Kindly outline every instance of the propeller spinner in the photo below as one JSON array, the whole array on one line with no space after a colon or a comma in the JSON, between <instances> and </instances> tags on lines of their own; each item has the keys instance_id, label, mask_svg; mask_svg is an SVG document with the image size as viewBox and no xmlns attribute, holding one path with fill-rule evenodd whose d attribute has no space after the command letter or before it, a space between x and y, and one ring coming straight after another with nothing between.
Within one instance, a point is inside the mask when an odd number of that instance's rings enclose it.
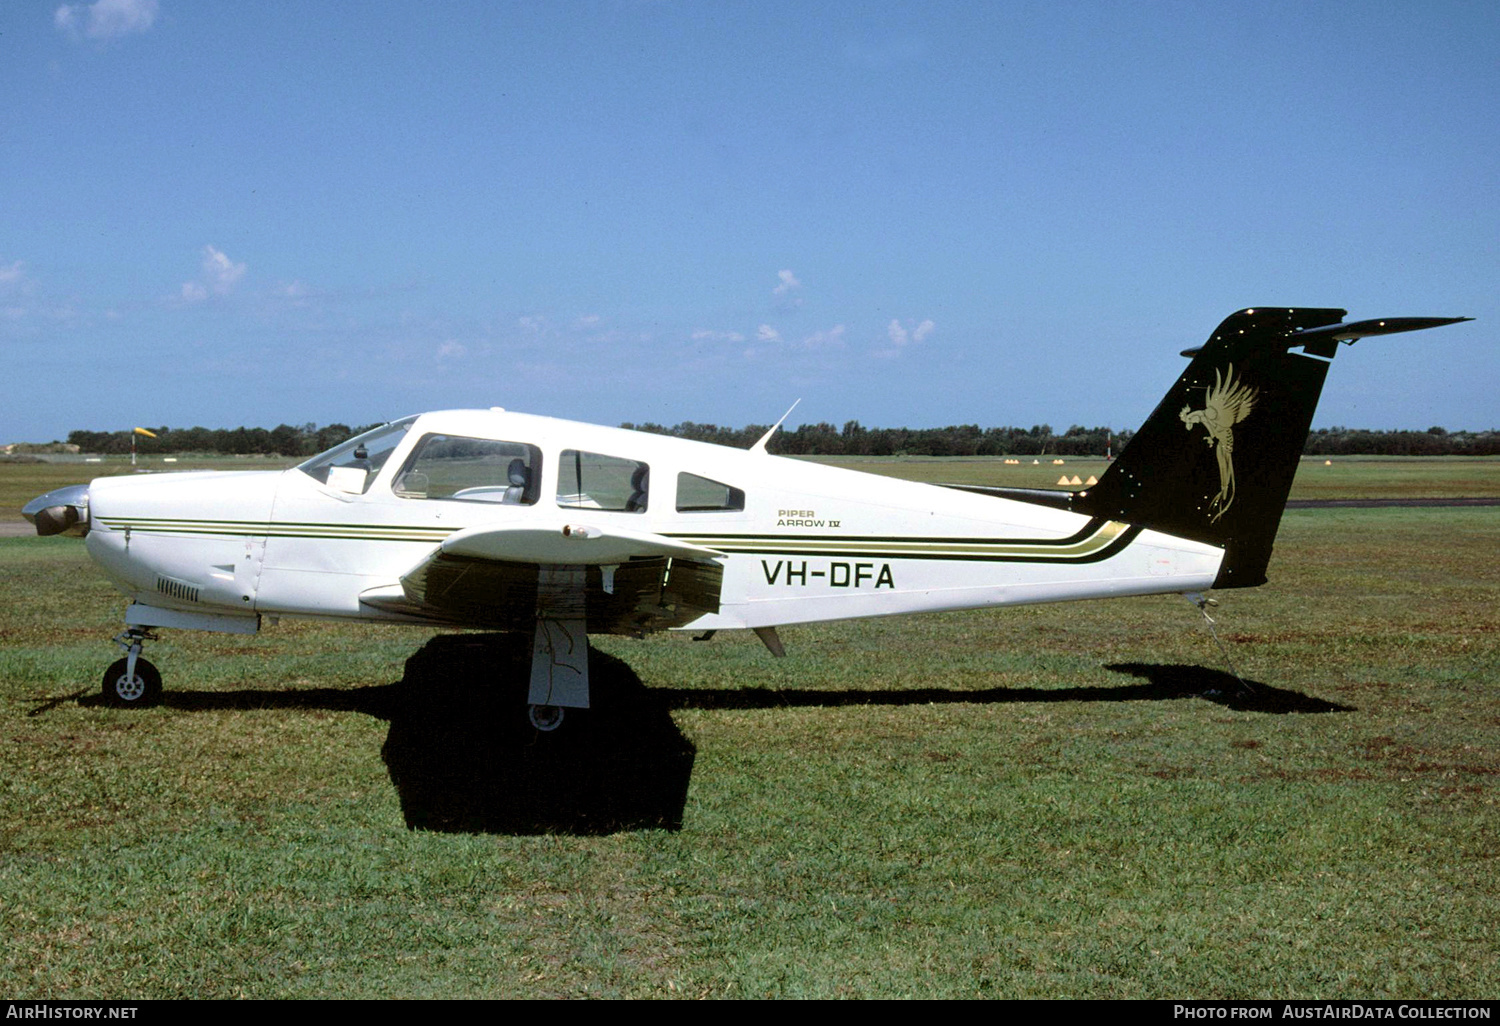
<instances>
[{"instance_id":1,"label":"propeller spinner","mask_svg":"<svg viewBox=\"0 0 1500 1026\"><path fill-rule=\"evenodd\" d=\"M28 502L22 509L23 516L35 526L39 536L65 535L79 537L86 535L89 528L89 487L86 483L56 489Z\"/></svg>"}]
</instances>

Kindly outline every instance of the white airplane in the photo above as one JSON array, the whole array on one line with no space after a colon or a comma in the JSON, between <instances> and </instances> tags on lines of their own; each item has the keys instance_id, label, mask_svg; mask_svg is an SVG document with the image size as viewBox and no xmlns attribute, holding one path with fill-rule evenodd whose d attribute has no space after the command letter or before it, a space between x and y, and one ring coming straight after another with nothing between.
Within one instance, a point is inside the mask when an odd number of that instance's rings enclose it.
<instances>
[{"instance_id":1,"label":"white airplane","mask_svg":"<svg viewBox=\"0 0 1500 1026\"><path fill-rule=\"evenodd\" d=\"M926 485L772 456L765 449L775 427L749 451L494 409L437 412L391 421L286 471L180 473L102 478L42 495L23 509L40 534L84 535L91 556L130 601L117 643L126 652L103 677L105 699L120 706L147 706L161 699L161 675L140 653L159 627L251 634L277 616L409 623L512 632L532 639L529 718L542 731L558 727L566 709L589 706L587 634L636 635L667 629L751 629L779 657L778 626L861 617L1252 586L1263 583L1277 527L1330 360L1340 341L1451 324L1469 318L1401 318L1342 324L1344 310L1262 308L1233 313L1209 338L1148 421L1093 488L1079 492Z\"/></svg>"}]
</instances>

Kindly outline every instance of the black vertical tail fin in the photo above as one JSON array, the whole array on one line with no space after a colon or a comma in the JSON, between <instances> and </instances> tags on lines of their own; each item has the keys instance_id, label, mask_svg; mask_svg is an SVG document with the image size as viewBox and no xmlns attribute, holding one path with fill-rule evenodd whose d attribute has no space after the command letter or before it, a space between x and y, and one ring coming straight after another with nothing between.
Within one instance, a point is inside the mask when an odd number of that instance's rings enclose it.
<instances>
[{"instance_id":1,"label":"black vertical tail fin","mask_svg":"<svg viewBox=\"0 0 1500 1026\"><path fill-rule=\"evenodd\" d=\"M1096 486L1074 497L1070 508L1225 547L1226 553L1215 587L1249 587L1263 583L1272 547L1328 368L1340 341L1438 326L1469 318L1396 318L1341 324L1344 310L1315 308L1254 308L1231 314L1202 346L1185 352L1193 361Z\"/></svg>"}]
</instances>

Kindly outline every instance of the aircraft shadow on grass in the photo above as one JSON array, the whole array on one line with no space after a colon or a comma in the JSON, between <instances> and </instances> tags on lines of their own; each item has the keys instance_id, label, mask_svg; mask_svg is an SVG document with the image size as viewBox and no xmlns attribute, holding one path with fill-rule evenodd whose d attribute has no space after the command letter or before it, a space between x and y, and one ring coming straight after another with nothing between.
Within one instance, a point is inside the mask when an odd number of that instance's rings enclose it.
<instances>
[{"instance_id":1,"label":"aircraft shadow on grass","mask_svg":"<svg viewBox=\"0 0 1500 1026\"><path fill-rule=\"evenodd\" d=\"M1104 668L1142 680L1132 685L1029 688L863 690L647 688L625 662L591 648L590 673L597 685L591 710L569 710L562 728L549 734L536 731L525 717L531 649L495 635L450 635L434 638L409 659L401 682L355 689L245 690L230 692L166 692L165 704L177 709L300 708L358 712L388 721L390 727L382 752L409 828L450 832L524 834L541 833L606 834L634 829L680 829L696 750L670 717L673 709L762 709L833 706L1158 701L1199 698L1237 710L1275 714L1353 711L1350 707L1253 681L1245 685L1230 673L1191 665L1121 663Z\"/></svg>"},{"instance_id":2,"label":"aircraft shadow on grass","mask_svg":"<svg viewBox=\"0 0 1500 1026\"><path fill-rule=\"evenodd\" d=\"M388 736L382 751L409 827L462 832L602 834L634 829L680 829L696 750L672 720L669 704L660 693L647 688L625 662L591 648L588 673L595 684L591 709L569 709L559 730L543 733L531 726L526 714L531 663L531 648L494 635L436 637L408 660L403 681L394 687ZM475 687L476 681L512 681L505 686Z\"/></svg>"},{"instance_id":3,"label":"aircraft shadow on grass","mask_svg":"<svg viewBox=\"0 0 1500 1026\"><path fill-rule=\"evenodd\" d=\"M1147 683L1121 686L1085 686L1054 688L991 688L968 690L941 688L910 688L893 691L786 689L656 689L655 693L664 696L672 708L724 709L751 709L810 706L969 704L1162 701L1197 698L1238 710L1273 714L1345 712L1353 708L1251 680L1246 682L1226 672L1190 665L1129 663L1105 665L1104 669L1144 679Z\"/></svg>"}]
</instances>

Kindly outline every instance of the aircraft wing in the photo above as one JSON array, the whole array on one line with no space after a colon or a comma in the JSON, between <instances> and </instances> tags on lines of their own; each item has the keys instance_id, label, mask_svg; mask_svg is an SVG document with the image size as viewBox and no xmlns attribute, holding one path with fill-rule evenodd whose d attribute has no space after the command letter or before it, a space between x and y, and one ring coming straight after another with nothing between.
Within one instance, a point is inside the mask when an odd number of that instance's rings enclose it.
<instances>
[{"instance_id":1,"label":"aircraft wing","mask_svg":"<svg viewBox=\"0 0 1500 1026\"><path fill-rule=\"evenodd\" d=\"M669 557L710 560L724 555L717 551L652 533L560 522L552 525L483 525L463 530L449 536L440 546L441 551L451 556L525 563L568 565L595 565L620 564L634 558Z\"/></svg>"},{"instance_id":2,"label":"aircraft wing","mask_svg":"<svg viewBox=\"0 0 1500 1026\"><path fill-rule=\"evenodd\" d=\"M635 634L681 626L719 609L722 569L715 550L646 532L561 521L554 524L482 525L453 533L401 578L398 585L373 589L361 595L363 604L431 620L492 629L530 631L538 617L587 620L589 633Z\"/></svg>"}]
</instances>

